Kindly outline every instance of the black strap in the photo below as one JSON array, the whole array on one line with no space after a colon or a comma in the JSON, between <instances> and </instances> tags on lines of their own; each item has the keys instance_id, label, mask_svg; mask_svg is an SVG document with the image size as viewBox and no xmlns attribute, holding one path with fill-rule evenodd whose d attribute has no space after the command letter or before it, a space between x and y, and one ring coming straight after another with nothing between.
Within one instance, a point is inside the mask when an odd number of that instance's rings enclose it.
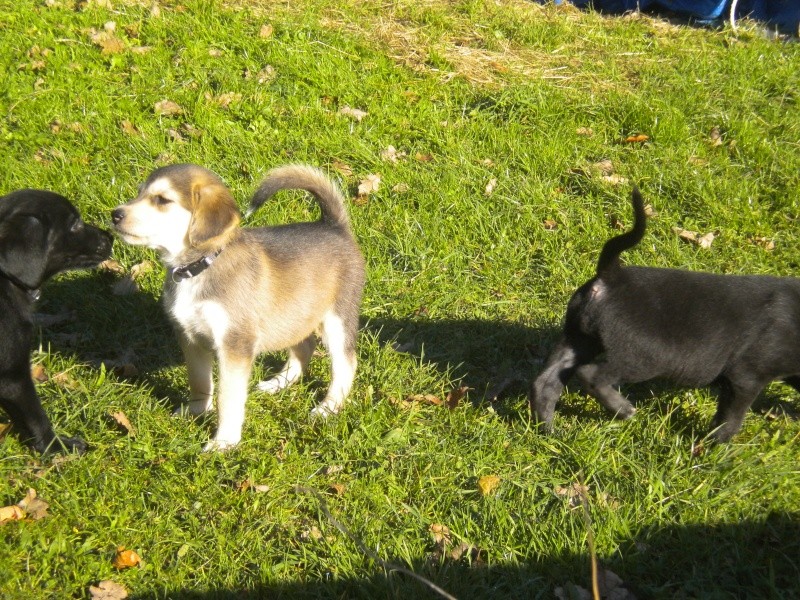
<instances>
[{"instance_id":1,"label":"black strap","mask_svg":"<svg viewBox=\"0 0 800 600\"><path fill-rule=\"evenodd\" d=\"M209 267L219 255L223 251L220 249L212 255L205 256L191 263L170 269L170 274L172 281L176 283L196 276L201 273Z\"/></svg>"}]
</instances>

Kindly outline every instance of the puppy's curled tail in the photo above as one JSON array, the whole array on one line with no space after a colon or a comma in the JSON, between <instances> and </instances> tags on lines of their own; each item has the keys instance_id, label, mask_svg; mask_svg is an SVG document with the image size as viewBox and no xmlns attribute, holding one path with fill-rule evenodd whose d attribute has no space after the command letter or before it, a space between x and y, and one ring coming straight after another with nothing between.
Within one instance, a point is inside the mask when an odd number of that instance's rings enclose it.
<instances>
[{"instance_id":1,"label":"puppy's curled tail","mask_svg":"<svg viewBox=\"0 0 800 600\"><path fill-rule=\"evenodd\" d=\"M634 186L632 193L632 203L634 211L634 223L632 229L607 241L603 247L597 265L597 277L601 278L610 276L620 268L619 256L622 252L633 247L639 243L644 235L646 227L646 215L643 200L638 188Z\"/></svg>"},{"instance_id":2,"label":"puppy's curled tail","mask_svg":"<svg viewBox=\"0 0 800 600\"><path fill-rule=\"evenodd\" d=\"M318 202L322 212L322 221L336 225L349 226L349 219L344 204L344 197L336 184L319 169L306 165L294 164L276 168L270 171L251 199L249 209L245 215L249 216L278 191L286 189L302 189L312 194Z\"/></svg>"}]
</instances>

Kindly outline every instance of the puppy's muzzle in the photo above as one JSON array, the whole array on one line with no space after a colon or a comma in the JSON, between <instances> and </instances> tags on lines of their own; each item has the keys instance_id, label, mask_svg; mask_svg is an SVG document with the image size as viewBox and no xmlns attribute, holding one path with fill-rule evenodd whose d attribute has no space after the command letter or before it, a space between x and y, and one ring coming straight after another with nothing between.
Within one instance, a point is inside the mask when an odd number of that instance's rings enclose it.
<instances>
[{"instance_id":1,"label":"puppy's muzzle","mask_svg":"<svg viewBox=\"0 0 800 600\"><path fill-rule=\"evenodd\" d=\"M118 207L113 210L111 214L112 222L114 226L118 226L124 219L126 213L124 207Z\"/></svg>"}]
</instances>

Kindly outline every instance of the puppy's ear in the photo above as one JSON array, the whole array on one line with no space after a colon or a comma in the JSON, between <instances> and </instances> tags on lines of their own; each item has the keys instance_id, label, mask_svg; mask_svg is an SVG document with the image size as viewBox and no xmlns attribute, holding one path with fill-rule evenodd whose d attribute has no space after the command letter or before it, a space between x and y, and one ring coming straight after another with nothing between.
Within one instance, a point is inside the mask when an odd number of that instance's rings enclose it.
<instances>
[{"instance_id":1,"label":"puppy's ear","mask_svg":"<svg viewBox=\"0 0 800 600\"><path fill-rule=\"evenodd\" d=\"M8 277L24 288L32 290L40 287L46 277L48 250L46 246L47 238L47 228L44 223L32 215L19 214L0 222L0 272Z\"/></svg>"},{"instance_id":2,"label":"puppy's ear","mask_svg":"<svg viewBox=\"0 0 800 600\"><path fill-rule=\"evenodd\" d=\"M198 183L192 186L192 218L189 229L189 242L192 247L198 247L218 239L223 244L240 222L240 213L236 204L228 189L221 185L207 183L203 184Z\"/></svg>"}]
</instances>

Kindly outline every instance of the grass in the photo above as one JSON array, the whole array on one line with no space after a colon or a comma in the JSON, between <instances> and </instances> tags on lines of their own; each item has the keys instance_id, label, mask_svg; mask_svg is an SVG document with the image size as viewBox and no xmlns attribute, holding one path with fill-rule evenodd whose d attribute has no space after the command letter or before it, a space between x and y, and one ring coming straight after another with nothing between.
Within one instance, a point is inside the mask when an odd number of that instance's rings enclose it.
<instances>
[{"instance_id":1,"label":"grass","mask_svg":"<svg viewBox=\"0 0 800 600\"><path fill-rule=\"evenodd\" d=\"M95 271L62 275L45 288L39 311L71 318L39 329L33 356L50 377L38 390L58 430L87 438L93 449L83 457L36 457L11 434L0 439L0 505L16 504L31 487L50 505L48 518L0 525L0 579L3 598L87 598L89 586L112 578L137 598L315 597L324 598L436 597L424 584L374 562L325 515L327 510L382 559L417 572L459 598L548 598L556 588L590 587L587 527L577 499L586 496L599 560L641 598L798 598L800 539L797 397L779 383L767 389L731 445L701 445L715 406L713 392L644 384L625 390L640 406L635 420L617 424L574 387L558 406L555 434L542 436L530 428L525 391L556 336L568 295L590 275L603 240L630 223L629 190L637 182L654 210L645 243L626 256L633 263L735 273L796 274L800 258L796 235L800 189L799 46L768 40L753 25L737 31L696 29L642 16L615 18L516 1L326 2L145 3L97 1L0 4L0 146L4 160L0 188L47 187L71 197L89 221L107 224L110 209L129 198L153 166L184 160L210 166L230 184L242 207L267 169L290 161L321 165L347 188L355 231L368 262L356 385L346 412L325 424L309 422L308 413L328 384L327 360L318 356L304 381L275 398L252 392L242 447L222 455L199 454L214 425L171 418L171 407L185 398L186 376L176 343L158 302L163 271L153 253L116 242L113 256L127 270L146 259L156 267L138 280L140 292L117 297L111 291L119 276ZM315 218L314 206L300 195L285 193L248 220L255 225ZM118 545L140 553L144 566L118 571L111 565ZM440 399L465 384L469 397L452 410L418 398L429 393ZM681 241L672 227L717 235L709 250ZM380 189L357 202L357 184L369 174L380 174ZM453 559L436 544L443 525L449 532L448 552L464 542L475 547ZM134 425L136 436L122 434L106 416L121 409ZM134 363L139 375L124 379L101 362ZM281 356L266 356L254 376L262 378L280 364ZM483 496L477 483L482 476L499 476L497 490ZM604 179L596 163L607 159L624 184ZM182 114L160 115L154 106L164 99L179 104ZM380 156L389 145L405 155L396 164ZM346 106L367 112L360 121L341 113ZM634 133L650 136L644 145L623 142Z\"/></svg>"}]
</instances>

